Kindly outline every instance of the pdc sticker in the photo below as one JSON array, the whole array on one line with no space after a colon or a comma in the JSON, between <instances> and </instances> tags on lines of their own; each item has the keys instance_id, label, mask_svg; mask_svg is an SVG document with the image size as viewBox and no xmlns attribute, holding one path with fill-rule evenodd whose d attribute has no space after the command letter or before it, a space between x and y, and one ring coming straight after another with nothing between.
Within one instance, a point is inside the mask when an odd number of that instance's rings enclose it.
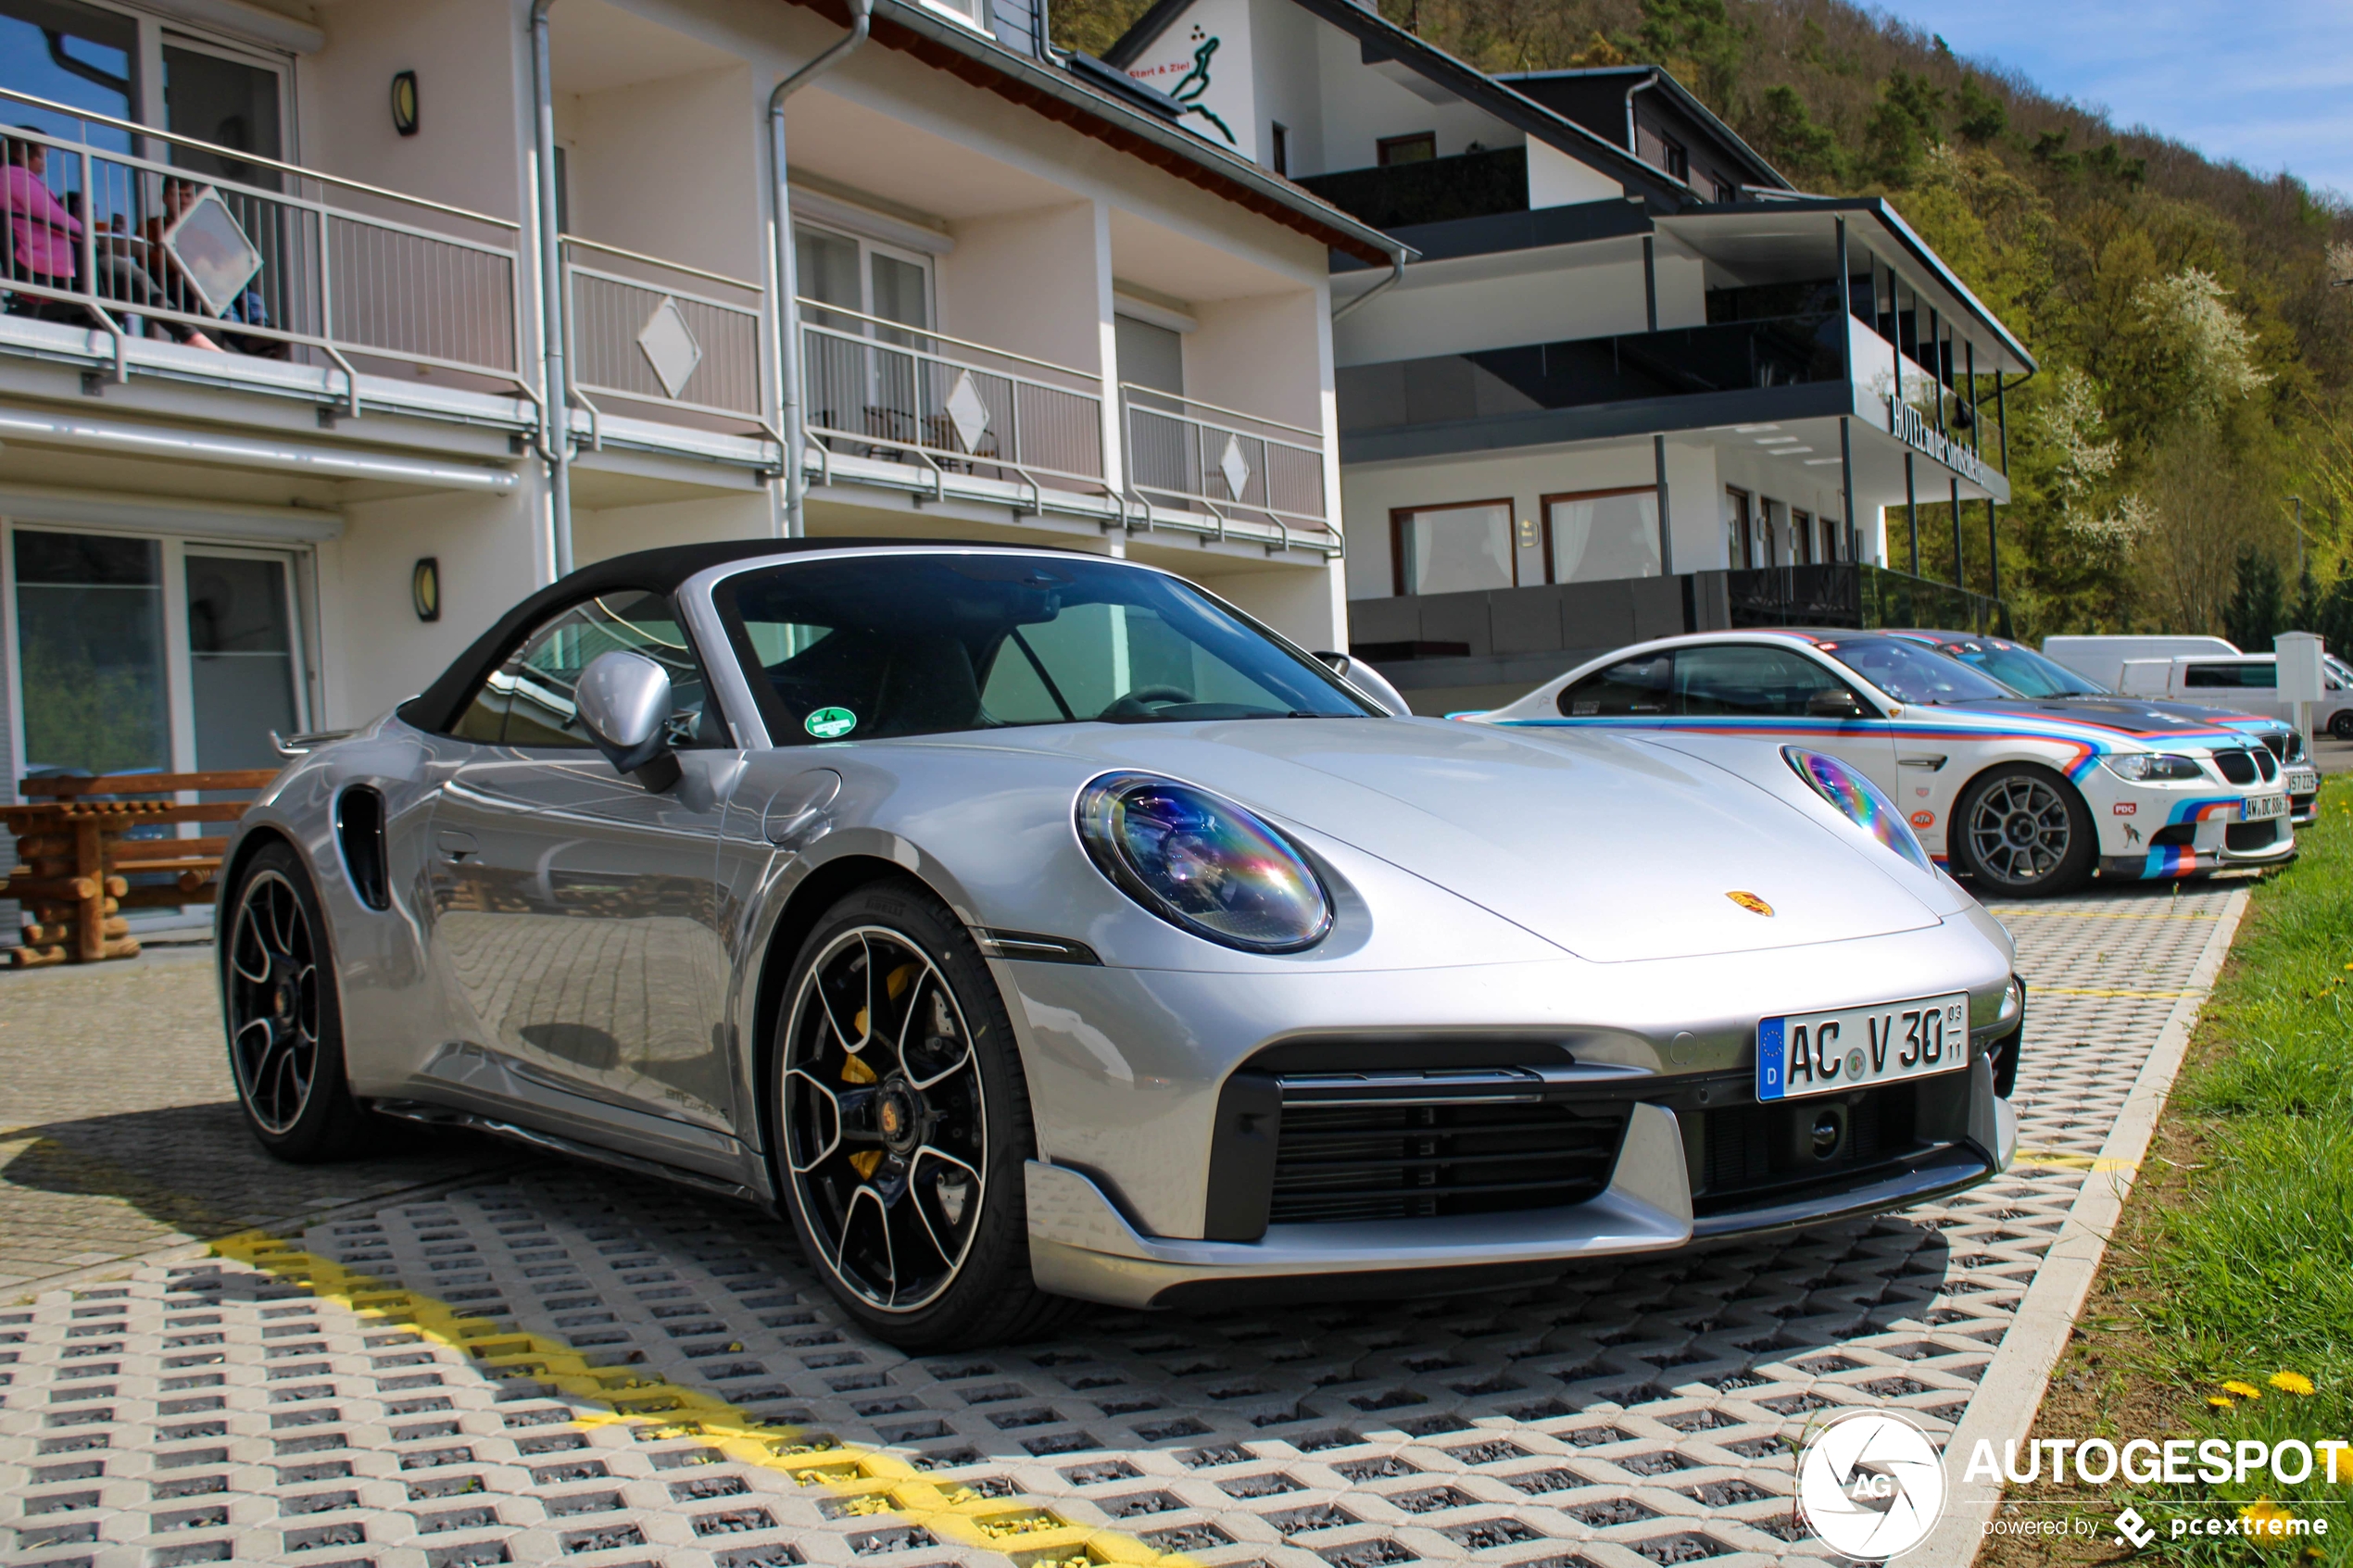
<instances>
[{"instance_id":1,"label":"pdc sticker","mask_svg":"<svg viewBox=\"0 0 2353 1568\"><path fill-rule=\"evenodd\" d=\"M812 735L824 740L838 739L848 735L856 728L859 721L855 714L840 707L827 707L813 710L804 719L804 728Z\"/></svg>"}]
</instances>

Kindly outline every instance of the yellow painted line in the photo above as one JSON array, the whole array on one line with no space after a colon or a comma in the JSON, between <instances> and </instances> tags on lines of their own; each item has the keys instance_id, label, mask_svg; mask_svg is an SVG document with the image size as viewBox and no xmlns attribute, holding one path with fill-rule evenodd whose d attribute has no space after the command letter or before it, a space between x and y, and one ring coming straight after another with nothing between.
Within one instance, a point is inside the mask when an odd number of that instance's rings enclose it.
<instances>
[{"instance_id":1,"label":"yellow painted line","mask_svg":"<svg viewBox=\"0 0 2353 1568\"><path fill-rule=\"evenodd\" d=\"M2007 918L2036 918L2119 921L2215 921L2222 918L2218 914L2185 912L2147 913L2076 910L2032 906L1988 906L1989 912Z\"/></svg>"},{"instance_id":2,"label":"yellow painted line","mask_svg":"<svg viewBox=\"0 0 2353 1568\"><path fill-rule=\"evenodd\" d=\"M2102 1157L2094 1157L2059 1151L2020 1148L2016 1153L2013 1167L2028 1165L2082 1170L2094 1172L2135 1171L2135 1163Z\"/></svg>"},{"instance_id":3,"label":"yellow painted line","mask_svg":"<svg viewBox=\"0 0 2353 1568\"><path fill-rule=\"evenodd\" d=\"M211 1243L215 1254L271 1274L374 1322L397 1323L461 1356L490 1378L524 1378L553 1386L573 1407L573 1422L584 1427L624 1425L642 1440L698 1436L733 1461L790 1474L798 1485L849 1500L836 1519L863 1516L914 1523L949 1544L1021 1554L1028 1568L1088 1568L1092 1563L1193 1568L1192 1559L1161 1551L1125 1533L1070 1523L1019 1497L984 1498L954 1483L936 1484L901 1456L757 1417L712 1393L635 1369L591 1367L582 1354L555 1336L526 1331L500 1332L496 1320L477 1317L429 1296L349 1270L262 1232L244 1232Z\"/></svg>"},{"instance_id":4,"label":"yellow painted line","mask_svg":"<svg viewBox=\"0 0 2353 1568\"><path fill-rule=\"evenodd\" d=\"M2200 994L2192 991L2173 990L2146 990L2118 988L2076 988L2047 986L2037 986L2029 991L2032 997L2046 997L2055 996L2108 998L2142 999L2176 999Z\"/></svg>"}]
</instances>

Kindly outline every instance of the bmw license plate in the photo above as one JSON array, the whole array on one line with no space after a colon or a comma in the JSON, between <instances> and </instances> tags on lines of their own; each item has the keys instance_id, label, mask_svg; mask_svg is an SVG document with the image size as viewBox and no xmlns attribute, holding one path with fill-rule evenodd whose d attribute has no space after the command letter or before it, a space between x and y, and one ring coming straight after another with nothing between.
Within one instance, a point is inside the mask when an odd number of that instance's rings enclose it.
<instances>
[{"instance_id":1,"label":"bmw license plate","mask_svg":"<svg viewBox=\"0 0 2353 1568\"><path fill-rule=\"evenodd\" d=\"M2287 786L2291 795L2299 794L2309 795L2318 791L2320 777L2316 770L2305 768L2290 768L2286 773Z\"/></svg>"},{"instance_id":2,"label":"bmw license plate","mask_svg":"<svg viewBox=\"0 0 2353 1568\"><path fill-rule=\"evenodd\" d=\"M2288 797L2283 795L2248 797L2241 802L2240 821L2258 821L2284 816L2288 811Z\"/></svg>"},{"instance_id":3,"label":"bmw license plate","mask_svg":"<svg viewBox=\"0 0 2353 1568\"><path fill-rule=\"evenodd\" d=\"M1969 1061L1968 996L1957 994L1881 1005L1766 1019L1758 1026L1756 1096L1761 1102L1839 1092L1962 1069Z\"/></svg>"}]
</instances>

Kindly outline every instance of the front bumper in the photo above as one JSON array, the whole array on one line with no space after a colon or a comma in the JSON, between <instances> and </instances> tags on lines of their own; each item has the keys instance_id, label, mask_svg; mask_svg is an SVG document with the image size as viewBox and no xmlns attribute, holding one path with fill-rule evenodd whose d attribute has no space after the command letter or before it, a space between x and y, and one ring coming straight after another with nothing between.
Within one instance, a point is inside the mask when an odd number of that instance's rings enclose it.
<instances>
[{"instance_id":1,"label":"front bumper","mask_svg":"<svg viewBox=\"0 0 2353 1568\"><path fill-rule=\"evenodd\" d=\"M1671 1250L1697 1241L1759 1235L1894 1210L1950 1196L2008 1168L2017 1149L2017 1116L1994 1089L2002 1051L2013 1072L2022 1022L1998 1041L1982 1042L1966 1071L1872 1090L1919 1094L1921 1138L1897 1155L1843 1173L1727 1186L1707 1120L1846 1106L1835 1096L1768 1108L1711 1098L1709 1084L1687 1079L1651 1085L1671 1102L1633 1101L1605 1189L1580 1204L1517 1211L1327 1223L1273 1223L1251 1242L1169 1238L1141 1232L1086 1171L1033 1160L1026 1168L1032 1274L1044 1290L1132 1308L1217 1305L1365 1295L1435 1294L1554 1273L1580 1259Z\"/></svg>"},{"instance_id":2,"label":"front bumper","mask_svg":"<svg viewBox=\"0 0 2353 1568\"><path fill-rule=\"evenodd\" d=\"M2284 780L2220 796L2206 788L2170 791L2148 785L2129 785L2118 791L2103 826L2099 872L2110 879L2172 879L2198 876L2227 868L2281 865L2296 858L2295 827L2314 814L2309 798L2300 806ZM2288 810L2282 815L2252 822L2239 821L2243 800L2258 797L2287 797Z\"/></svg>"},{"instance_id":3,"label":"front bumper","mask_svg":"<svg viewBox=\"0 0 2353 1568\"><path fill-rule=\"evenodd\" d=\"M2284 767L2284 782L2290 797L2290 822L2295 827L2308 826L2317 821L2320 775L2317 769L2301 763Z\"/></svg>"}]
</instances>

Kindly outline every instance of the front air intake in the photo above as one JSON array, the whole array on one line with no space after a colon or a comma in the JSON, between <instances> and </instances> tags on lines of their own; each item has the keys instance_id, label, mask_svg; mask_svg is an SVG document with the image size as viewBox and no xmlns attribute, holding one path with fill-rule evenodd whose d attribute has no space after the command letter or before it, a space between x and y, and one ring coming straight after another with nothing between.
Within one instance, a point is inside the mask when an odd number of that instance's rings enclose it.
<instances>
[{"instance_id":1,"label":"front air intake","mask_svg":"<svg viewBox=\"0 0 2353 1568\"><path fill-rule=\"evenodd\" d=\"M1427 1218L1561 1207L1589 1201L1607 1186L1629 1113L1629 1102L1550 1100L1533 1093L1478 1095L1460 1080L1432 1074L1423 1097L1390 1089L1379 1096L1351 1096L1336 1075L1284 1079L1268 1219L1274 1224Z\"/></svg>"}]
</instances>

